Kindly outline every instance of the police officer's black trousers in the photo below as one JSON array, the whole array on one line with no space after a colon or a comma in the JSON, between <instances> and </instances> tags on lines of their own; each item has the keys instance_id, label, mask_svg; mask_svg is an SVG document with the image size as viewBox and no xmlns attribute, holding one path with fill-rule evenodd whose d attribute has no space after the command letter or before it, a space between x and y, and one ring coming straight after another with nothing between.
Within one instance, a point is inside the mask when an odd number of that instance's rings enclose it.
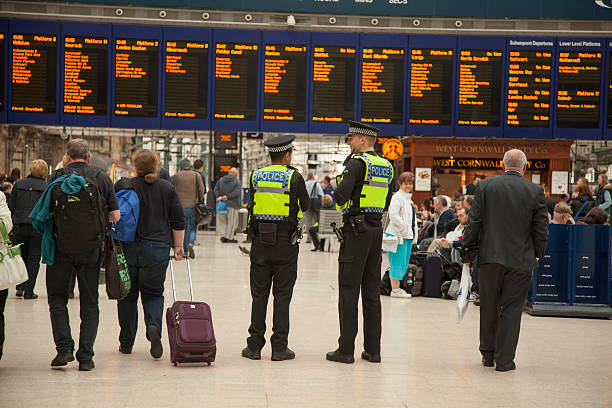
<instances>
[{"instance_id":1,"label":"police officer's black trousers","mask_svg":"<svg viewBox=\"0 0 612 408\"><path fill-rule=\"evenodd\" d=\"M354 354L355 340L358 330L358 304L359 294L361 288L362 303L364 322L364 350L372 354L380 354L381 324L381 310L380 295L382 228L368 225L366 232L360 233L356 236L351 227L346 225L342 229L344 233L344 243L340 246L338 279L339 283L339 316L340 324L339 351L348 354Z\"/></svg>"},{"instance_id":2,"label":"police officer's black trousers","mask_svg":"<svg viewBox=\"0 0 612 408\"><path fill-rule=\"evenodd\" d=\"M289 308L297 275L297 266L299 245L291 245L289 236L277 235L277 245L273 246L262 244L257 236L251 246L250 257L251 262L250 271L250 281L252 300L251 323L249 329L250 336L247 340L248 347L255 351L260 350L265 345L266 317L267 305L271 287L274 298L273 327L273 334L270 339L273 351L283 351L287 348L289 328Z\"/></svg>"}]
</instances>

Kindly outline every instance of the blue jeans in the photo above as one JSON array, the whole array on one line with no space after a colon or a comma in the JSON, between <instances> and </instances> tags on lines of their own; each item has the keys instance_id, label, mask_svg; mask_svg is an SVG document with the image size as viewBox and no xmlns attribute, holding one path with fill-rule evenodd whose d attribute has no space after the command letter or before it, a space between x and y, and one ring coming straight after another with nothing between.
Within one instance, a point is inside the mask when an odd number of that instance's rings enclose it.
<instances>
[{"instance_id":1,"label":"blue jeans","mask_svg":"<svg viewBox=\"0 0 612 408\"><path fill-rule=\"evenodd\" d=\"M412 239L403 239L403 243L397 247L396 253L388 252L388 254L390 265L390 271L389 276L394 279L402 280L406 274L409 263L412 247Z\"/></svg>"},{"instance_id":2,"label":"blue jeans","mask_svg":"<svg viewBox=\"0 0 612 408\"><path fill-rule=\"evenodd\" d=\"M123 244L131 282L131 287L128 296L118 302L118 316L121 329L119 339L122 349L131 350L135 340L138 324L138 309L137 302L140 293L144 312L145 327L156 326L161 337L164 300L163 296L165 279L170 256L170 245L163 242L143 240L143 241Z\"/></svg>"},{"instance_id":3,"label":"blue jeans","mask_svg":"<svg viewBox=\"0 0 612 408\"><path fill-rule=\"evenodd\" d=\"M194 245L196 238L197 231L197 227L193 219L193 215L196 208L183 208L186 221L185 233L184 238L184 250L187 255L188 249L188 245Z\"/></svg>"}]
</instances>

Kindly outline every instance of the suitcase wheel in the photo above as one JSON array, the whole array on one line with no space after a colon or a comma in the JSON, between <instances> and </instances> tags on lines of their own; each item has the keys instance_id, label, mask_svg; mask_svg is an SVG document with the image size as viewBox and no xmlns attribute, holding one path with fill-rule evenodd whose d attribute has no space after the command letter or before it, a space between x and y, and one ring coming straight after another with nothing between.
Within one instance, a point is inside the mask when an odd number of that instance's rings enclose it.
<instances>
[{"instance_id":1,"label":"suitcase wheel","mask_svg":"<svg viewBox=\"0 0 612 408\"><path fill-rule=\"evenodd\" d=\"M179 363L175 362L173 364L175 367L179 365L177 364Z\"/></svg>"},{"instance_id":2,"label":"suitcase wheel","mask_svg":"<svg viewBox=\"0 0 612 408\"><path fill-rule=\"evenodd\" d=\"M211 362L207 362L208 366L211 366Z\"/></svg>"}]
</instances>

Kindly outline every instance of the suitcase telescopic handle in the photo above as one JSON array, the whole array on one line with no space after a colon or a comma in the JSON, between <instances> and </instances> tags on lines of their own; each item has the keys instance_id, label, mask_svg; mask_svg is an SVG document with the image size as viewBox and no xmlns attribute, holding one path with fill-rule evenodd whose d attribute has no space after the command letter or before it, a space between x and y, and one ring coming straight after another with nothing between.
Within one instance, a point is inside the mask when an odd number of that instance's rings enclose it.
<instances>
[{"instance_id":1,"label":"suitcase telescopic handle","mask_svg":"<svg viewBox=\"0 0 612 408\"><path fill-rule=\"evenodd\" d=\"M176 289L174 275L173 265L172 261L176 259L174 256L170 256L170 264L171 276L173 295L174 303L177 299L176 294ZM187 258L183 258L186 260L187 266L187 271L188 275L190 292L191 300L193 302L195 301L194 298L192 282L189 259Z\"/></svg>"}]
</instances>

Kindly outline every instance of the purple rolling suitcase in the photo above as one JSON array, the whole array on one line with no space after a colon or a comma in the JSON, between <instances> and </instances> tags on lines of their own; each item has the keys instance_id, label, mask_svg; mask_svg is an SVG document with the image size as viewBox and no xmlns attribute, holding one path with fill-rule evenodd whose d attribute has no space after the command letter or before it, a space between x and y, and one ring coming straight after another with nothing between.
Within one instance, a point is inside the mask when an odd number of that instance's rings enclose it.
<instances>
[{"instance_id":1,"label":"purple rolling suitcase","mask_svg":"<svg viewBox=\"0 0 612 408\"><path fill-rule=\"evenodd\" d=\"M174 303L166 312L166 316L171 360L175 367L179 363L206 363L210 364L215 361L216 351L216 344L210 308L208 304L194 301L192 282L189 262L186 258L190 289L191 301L176 301L176 293L172 260L170 260L170 264Z\"/></svg>"}]
</instances>

